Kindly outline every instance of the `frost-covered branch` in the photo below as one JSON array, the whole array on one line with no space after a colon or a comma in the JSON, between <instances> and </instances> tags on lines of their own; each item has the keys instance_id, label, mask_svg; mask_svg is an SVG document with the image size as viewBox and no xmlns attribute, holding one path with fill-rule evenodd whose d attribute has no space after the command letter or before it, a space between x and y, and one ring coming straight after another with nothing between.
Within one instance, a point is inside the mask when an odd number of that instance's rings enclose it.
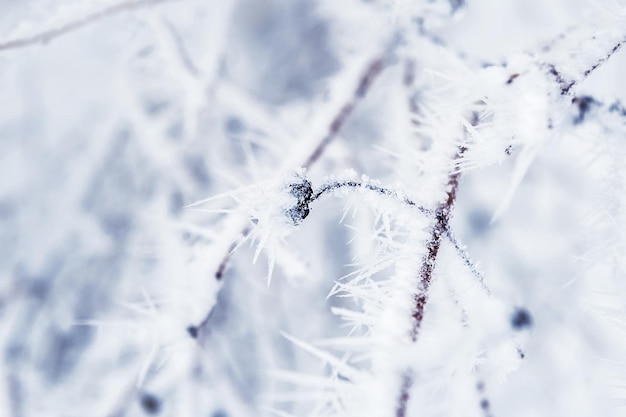
<instances>
[{"instance_id":1,"label":"frost-covered branch","mask_svg":"<svg viewBox=\"0 0 626 417\"><path fill-rule=\"evenodd\" d=\"M453 246L455 250L458 255L463 261L465 265L480 284L484 291L488 294L491 293L489 289L486 285L484 281L484 274L479 270L477 266L470 258L466 250L459 242L454 235L451 229L449 223L446 232L446 236Z\"/></svg>"},{"instance_id":2,"label":"frost-covered branch","mask_svg":"<svg viewBox=\"0 0 626 417\"><path fill-rule=\"evenodd\" d=\"M417 208L417 210L425 214L432 214L432 211L418 205L407 196L381 186L365 182L352 180L333 180L322 185L309 196L304 195L304 202L309 203L317 199L326 193L328 193L346 188L369 190L384 196L392 198L403 204Z\"/></svg>"},{"instance_id":3,"label":"frost-covered branch","mask_svg":"<svg viewBox=\"0 0 626 417\"><path fill-rule=\"evenodd\" d=\"M535 56L540 67L544 69L549 77L558 84L561 95L569 95L574 87L578 85L620 50L626 39L626 33L624 29L624 16L620 15L614 18L607 19L606 26L594 30L588 28L568 31L551 42ZM525 75L521 73L512 73L506 83L511 84L519 77Z\"/></svg>"},{"instance_id":4,"label":"frost-covered branch","mask_svg":"<svg viewBox=\"0 0 626 417\"><path fill-rule=\"evenodd\" d=\"M446 200L439 205L435 212L435 224L433 225L430 239L426 245L427 253L422 261L422 265L419 272L419 286L414 294L414 305L412 315L412 325L410 335L411 341L416 342L420 331L428 298L428 294L442 239L447 233L449 229L449 223L456 198L461 174L459 170L455 169L449 174L446 189ZM410 398L410 390L413 384L413 376L411 370L407 370L403 376L395 414L398 417L405 417L408 402ZM463 155L466 149L464 146L460 146L453 158L460 159Z\"/></svg>"},{"instance_id":5,"label":"frost-covered branch","mask_svg":"<svg viewBox=\"0 0 626 417\"><path fill-rule=\"evenodd\" d=\"M372 85L388 64L387 62L388 56L374 58L371 62L370 62L357 82L357 86L351 99L342 106L339 111L333 118L329 124L327 134L319 142L313 150L300 165L308 169L317 162L331 142L335 139L346 122L356 107L366 96L370 90ZM245 240L251 231L250 226L245 226L240 232L238 237L233 239L225 255L219 263L215 275L215 280L221 281L232 255L234 250L238 245L240 241ZM208 311L204 319L197 325L193 325L189 327L189 332L192 337L196 338L201 330L208 322L212 313L214 306L211 306Z\"/></svg>"}]
</instances>

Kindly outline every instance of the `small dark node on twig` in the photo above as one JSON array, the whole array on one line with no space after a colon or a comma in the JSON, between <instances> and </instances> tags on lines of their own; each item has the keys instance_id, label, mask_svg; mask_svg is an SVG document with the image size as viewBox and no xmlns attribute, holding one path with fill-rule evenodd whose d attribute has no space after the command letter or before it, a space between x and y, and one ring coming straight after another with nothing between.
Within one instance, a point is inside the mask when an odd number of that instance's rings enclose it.
<instances>
[{"instance_id":1,"label":"small dark node on twig","mask_svg":"<svg viewBox=\"0 0 626 417\"><path fill-rule=\"evenodd\" d=\"M517 351L520 358L520 359L524 359L525 357L525 352L520 348L518 348Z\"/></svg>"},{"instance_id":2,"label":"small dark node on twig","mask_svg":"<svg viewBox=\"0 0 626 417\"><path fill-rule=\"evenodd\" d=\"M193 338L196 339L198 338L199 330L197 326L190 325L192 326L188 326L186 330L187 330L188 334Z\"/></svg>"},{"instance_id":3,"label":"small dark node on twig","mask_svg":"<svg viewBox=\"0 0 626 417\"><path fill-rule=\"evenodd\" d=\"M221 281L231 256L232 251L233 251L236 246L236 242L234 242L231 246L228 253L224 258L218 267L215 273L215 278L217 281Z\"/></svg>"},{"instance_id":4,"label":"small dark node on twig","mask_svg":"<svg viewBox=\"0 0 626 417\"><path fill-rule=\"evenodd\" d=\"M490 401L484 398L480 401L480 407L485 411L489 410L490 406Z\"/></svg>"},{"instance_id":5,"label":"small dark node on twig","mask_svg":"<svg viewBox=\"0 0 626 417\"><path fill-rule=\"evenodd\" d=\"M226 255L222 260L222 261L218 267L215 276L216 281L221 281L228 265L228 263L233 252L236 249L239 242L234 240L231 244ZM250 233L250 229L251 228L247 227L242 230L241 237L243 239ZM250 220L254 223L255 219Z\"/></svg>"},{"instance_id":6,"label":"small dark node on twig","mask_svg":"<svg viewBox=\"0 0 626 417\"><path fill-rule=\"evenodd\" d=\"M511 321L510 322L513 329L518 330L523 330L532 326L533 322L532 316L528 310L522 307L516 309L513 313L511 317Z\"/></svg>"},{"instance_id":7,"label":"small dark node on twig","mask_svg":"<svg viewBox=\"0 0 626 417\"><path fill-rule=\"evenodd\" d=\"M593 105L601 105L601 103L597 101L591 96L581 96L579 97L574 97L572 100L572 104L576 105L578 110L578 114L574 117L572 122L576 125L580 124L584 121L585 117L590 110Z\"/></svg>"},{"instance_id":8,"label":"small dark node on twig","mask_svg":"<svg viewBox=\"0 0 626 417\"><path fill-rule=\"evenodd\" d=\"M340 373L338 373L337 376L338 379L342 381L348 382L352 382L352 380L346 376Z\"/></svg>"},{"instance_id":9,"label":"small dark node on twig","mask_svg":"<svg viewBox=\"0 0 626 417\"><path fill-rule=\"evenodd\" d=\"M616 101L610 105L608 111L611 113L616 113L621 116L626 116L626 108L622 105L620 101Z\"/></svg>"},{"instance_id":10,"label":"small dark node on twig","mask_svg":"<svg viewBox=\"0 0 626 417\"><path fill-rule=\"evenodd\" d=\"M142 408L146 413L154 415L159 413L162 405L160 399L154 395L149 393L143 393L140 398L140 404Z\"/></svg>"},{"instance_id":11,"label":"small dark node on twig","mask_svg":"<svg viewBox=\"0 0 626 417\"><path fill-rule=\"evenodd\" d=\"M504 153L508 156L512 155L513 151L514 150L513 145L509 145L505 148Z\"/></svg>"},{"instance_id":12,"label":"small dark node on twig","mask_svg":"<svg viewBox=\"0 0 626 417\"><path fill-rule=\"evenodd\" d=\"M519 73L515 73L510 76L506 82L507 85L509 85L513 83L515 79L519 77L520 75Z\"/></svg>"},{"instance_id":13,"label":"small dark node on twig","mask_svg":"<svg viewBox=\"0 0 626 417\"><path fill-rule=\"evenodd\" d=\"M485 384L483 380L478 380L476 384L476 389L480 397L479 405L483 412L483 417L492 417L491 410L491 404L485 392Z\"/></svg>"},{"instance_id":14,"label":"small dark node on twig","mask_svg":"<svg viewBox=\"0 0 626 417\"><path fill-rule=\"evenodd\" d=\"M466 4L465 0L449 0L449 1L451 8L451 14L452 14L456 13L459 9L463 8Z\"/></svg>"},{"instance_id":15,"label":"small dark node on twig","mask_svg":"<svg viewBox=\"0 0 626 417\"><path fill-rule=\"evenodd\" d=\"M485 68L496 67L502 67L506 66L506 64L505 62L499 63L495 63L487 61L488 62L484 62L480 65L483 69Z\"/></svg>"}]
</instances>

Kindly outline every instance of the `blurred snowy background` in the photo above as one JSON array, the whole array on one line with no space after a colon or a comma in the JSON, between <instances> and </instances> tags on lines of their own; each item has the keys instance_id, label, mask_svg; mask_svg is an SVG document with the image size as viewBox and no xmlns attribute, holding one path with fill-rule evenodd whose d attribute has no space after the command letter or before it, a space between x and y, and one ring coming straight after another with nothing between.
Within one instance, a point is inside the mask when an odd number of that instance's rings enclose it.
<instances>
[{"instance_id":1,"label":"blurred snowy background","mask_svg":"<svg viewBox=\"0 0 626 417\"><path fill-rule=\"evenodd\" d=\"M618 52L563 97L537 102L550 89L519 74L519 91L507 96L490 71L524 52L543 53L542 63L571 59L581 49L583 70L609 53L615 44L597 46L567 41L569 34L606 29L613 38L626 39L622 3L575 0L369 0L183 0L155 1L0 0L0 417L69 416L112 417L154 415L185 417L371 415L351 408L360 398L393 397L394 390L378 392L337 372L323 351L365 372L371 365L350 347L349 336L367 337L368 330L350 330L334 312L360 308L358 300L329 295L338 280L363 266L376 250L375 217L365 208L341 221L345 203L334 198L320 199L309 217L276 250L276 266L269 286L266 252L253 264L256 248L247 241L228 257L242 230L256 226L238 212L224 214L183 208L201 199L271 180L307 164L313 184L351 169L404 191L425 204L436 200L428 174L450 168L429 154L440 138L463 137L462 117L483 97L496 97L483 116L506 114L468 151L474 160L462 175L452 229L479 265L496 307L479 309L490 302L463 294L476 279L450 247L442 249L425 318L423 360L411 365L416 374L407 416L626 416L626 211L626 109L626 51ZM530 322L506 328L516 307L529 312ZM497 346L510 339L521 362ZM211 208L236 208L227 198ZM342 350L324 343L332 339L344 342ZM310 157L326 137L320 157ZM499 206L503 215L490 222ZM546 83L555 82L545 70Z\"/></svg>"}]
</instances>

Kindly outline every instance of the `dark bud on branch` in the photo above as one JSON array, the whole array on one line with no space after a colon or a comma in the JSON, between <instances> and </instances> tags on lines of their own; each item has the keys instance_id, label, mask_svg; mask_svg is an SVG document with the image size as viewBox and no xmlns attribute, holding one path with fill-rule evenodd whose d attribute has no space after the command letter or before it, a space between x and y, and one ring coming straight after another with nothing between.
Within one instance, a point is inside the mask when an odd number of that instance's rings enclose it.
<instances>
[{"instance_id":1,"label":"dark bud on branch","mask_svg":"<svg viewBox=\"0 0 626 417\"><path fill-rule=\"evenodd\" d=\"M290 195L296 198L296 203L285 211L285 214L291 219L294 226L300 224L308 215L310 211L309 205L312 200L313 194L313 190L311 184L311 182L306 179L302 178L301 182L289 184L289 191Z\"/></svg>"},{"instance_id":2,"label":"dark bud on branch","mask_svg":"<svg viewBox=\"0 0 626 417\"><path fill-rule=\"evenodd\" d=\"M161 409L161 402L157 396L147 393L143 393L140 398L140 402L141 406L146 413L154 415L159 413Z\"/></svg>"},{"instance_id":3,"label":"dark bud on branch","mask_svg":"<svg viewBox=\"0 0 626 417\"><path fill-rule=\"evenodd\" d=\"M511 326L516 330L523 330L532 326L533 320L531 315L529 311L524 308L517 308L513 313L511 317Z\"/></svg>"},{"instance_id":4,"label":"dark bud on branch","mask_svg":"<svg viewBox=\"0 0 626 417\"><path fill-rule=\"evenodd\" d=\"M188 326L186 330L191 337L195 339L198 338L199 330L199 328L195 326Z\"/></svg>"}]
</instances>

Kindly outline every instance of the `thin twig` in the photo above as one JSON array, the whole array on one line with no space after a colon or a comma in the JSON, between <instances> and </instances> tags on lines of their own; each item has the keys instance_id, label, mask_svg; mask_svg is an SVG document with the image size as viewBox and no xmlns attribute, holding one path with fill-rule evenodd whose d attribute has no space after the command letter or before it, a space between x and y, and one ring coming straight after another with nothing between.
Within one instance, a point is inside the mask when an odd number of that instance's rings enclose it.
<instances>
[{"instance_id":1,"label":"thin twig","mask_svg":"<svg viewBox=\"0 0 626 417\"><path fill-rule=\"evenodd\" d=\"M569 77L558 66L567 67L572 62L564 62L560 63L550 62L550 59L540 61L536 64L542 69L558 84L561 95L567 95L571 94L573 88L586 79L599 67L609 60L614 54L618 52L626 41L626 36L614 42L610 50L606 50L605 54L596 58L594 62L581 72ZM514 73L510 75L506 83L508 85L512 84L517 79L525 74ZM567 35L562 35L559 39L565 39ZM596 41L595 36L591 40Z\"/></svg>"},{"instance_id":2,"label":"thin twig","mask_svg":"<svg viewBox=\"0 0 626 417\"><path fill-rule=\"evenodd\" d=\"M435 212L417 204L406 196L392 190L379 186L352 180L347 180L343 181L335 181L329 182L323 185L316 191L314 191L309 199L305 201L307 208L309 203L314 201L320 197L325 193L343 188L360 188L372 191L395 199L402 203L416 208L421 212L428 215L433 215ZM458 255L469 270L479 283L482 289L488 294L491 292L484 282L484 275L476 266L472 261L466 251L458 241L454 235L449 224L446 221L445 231L445 235L452 244Z\"/></svg>"},{"instance_id":3,"label":"thin twig","mask_svg":"<svg viewBox=\"0 0 626 417\"><path fill-rule=\"evenodd\" d=\"M360 80L351 100L344 104L338 113L333 119L329 126L328 131L326 135L307 159L302 166L308 168L317 161L324 151L327 146L334 140L357 105L366 95L369 91L373 83L387 65L385 57L376 59L369 64Z\"/></svg>"},{"instance_id":4,"label":"thin twig","mask_svg":"<svg viewBox=\"0 0 626 417\"><path fill-rule=\"evenodd\" d=\"M101 10L87 15L79 19L55 28L45 30L36 34L3 42L0 43L0 51L20 48L34 45L47 43L54 39L77 30L90 24L121 13L133 10L144 8L161 3L172 2L181 0L132 0L110 6Z\"/></svg>"},{"instance_id":5,"label":"thin twig","mask_svg":"<svg viewBox=\"0 0 626 417\"><path fill-rule=\"evenodd\" d=\"M402 203L416 208L421 212L427 214L433 214L433 211L418 205L406 196L389 189L375 185L352 180L345 180L343 181L331 181L321 186L318 190L314 192L309 200L310 203L315 200L325 193L331 191L343 188L360 188L375 192L398 200Z\"/></svg>"},{"instance_id":6,"label":"thin twig","mask_svg":"<svg viewBox=\"0 0 626 417\"><path fill-rule=\"evenodd\" d=\"M195 77L196 77L201 73L198 69L184 44L183 38L177 29L169 20L164 18L163 23L170 33L173 41L175 45L176 50L182 62L184 67L188 73Z\"/></svg>"},{"instance_id":7,"label":"thin twig","mask_svg":"<svg viewBox=\"0 0 626 417\"><path fill-rule=\"evenodd\" d=\"M446 236L453 246L459 256L463 261L466 266L479 283L482 289L488 294L491 294L489 289L484 282L484 276L482 272L477 268L474 262L470 258L467 252L464 248L458 241L455 237L449 225L446 231Z\"/></svg>"},{"instance_id":8,"label":"thin twig","mask_svg":"<svg viewBox=\"0 0 626 417\"><path fill-rule=\"evenodd\" d=\"M440 204L435 211L435 223L432 230L430 240L427 245L427 253L422 262L422 266L419 273L420 281L420 286L414 297L413 325L411 333L411 339L415 343L422 323L424 310L435 264L440 248L442 236L444 236L449 228L449 222L453 206L456 199L456 195L461 173L456 167L448 177L447 188L448 189L446 201ZM465 151L466 147L460 147L454 159L459 159Z\"/></svg>"},{"instance_id":9,"label":"thin twig","mask_svg":"<svg viewBox=\"0 0 626 417\"><path fill-rule=\"evenodd\" d=\"M430 239L426 246L427 252L422 262L419 274L420 282L417 290L414 295L414 303L412 315L413 324L410 334L411 341L416 343L423 320L425 307L428 299L428 293L432 279L434 269L441 244L442 236L447 235L446 231L449 230L449 222L453 206L456 199L457 191L461 174L455 163L455 167L448 176L447 187L447 197L445 201L439 205L435 211L435 223L433 226ZM413 375L411 370L406 370L402 377L400 392L396 408L396 417L405 417L408 403L410 396L410 390L413 384ZM460 159L467 149L461 145L454 157L455 160Z\"/></svg>"}]
</instances>

